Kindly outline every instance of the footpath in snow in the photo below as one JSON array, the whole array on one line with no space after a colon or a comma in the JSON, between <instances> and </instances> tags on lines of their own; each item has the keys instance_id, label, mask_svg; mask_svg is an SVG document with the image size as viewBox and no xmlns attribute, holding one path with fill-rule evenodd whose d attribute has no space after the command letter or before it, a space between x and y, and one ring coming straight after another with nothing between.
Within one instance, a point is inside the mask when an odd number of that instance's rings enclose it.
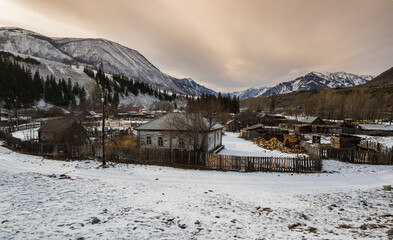
<instances>
[{"instance_id":1,"label":"footpath in snow","mask_svg":"<svg viewBox=\"0 0 393 240\"><path fill-rule=\"evenodd\" d=\"M393 185L393 166L351 165L335 161L324 161L324 170L333 173L307 174L277 173L246 173L186 170L153 166L114 164L106 169L98 168L100 163L96 161L57 161L13 152L0 146L0 239L103 239L299 239L303 238L310 239L386 239L393 226L392 222L393 192L383 190L383 185Z\"/></svg>"}]
</instances>

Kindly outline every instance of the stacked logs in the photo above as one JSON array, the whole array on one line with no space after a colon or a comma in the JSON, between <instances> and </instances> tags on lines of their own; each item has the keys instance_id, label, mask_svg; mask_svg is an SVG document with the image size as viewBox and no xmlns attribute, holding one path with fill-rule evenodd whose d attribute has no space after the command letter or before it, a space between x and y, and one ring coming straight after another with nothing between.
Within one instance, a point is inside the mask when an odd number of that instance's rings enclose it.
<instances>
[{"instance_id":1,"label":"stacked logs","mask_svg":"<svg viewBox=\"0 0 393 240\"><path fill-rule=\"evenodd\" d=\"M263 137L259 137L256 139L252 141L260 147L270 150L278 150L285 153L301 153L305 152L300 148L302 147L298 146L294 148L290 148L286 147L283 143L276 138L271 138L270 140L266 141Z\"/></svg>"}]
</instances>

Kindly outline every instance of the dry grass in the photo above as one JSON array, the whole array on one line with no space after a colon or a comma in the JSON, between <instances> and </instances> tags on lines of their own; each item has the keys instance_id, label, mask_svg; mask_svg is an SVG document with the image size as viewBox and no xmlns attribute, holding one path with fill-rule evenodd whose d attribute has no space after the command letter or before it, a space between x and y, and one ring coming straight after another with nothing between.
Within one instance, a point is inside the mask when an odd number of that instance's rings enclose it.
<instances>
[{"instance_id":1,"label":"dry grass","mask_svg":"<svg viewBox=\"0 0 393 240\"><path fill-rule=\"evenodd\" d=\"M108 141L107 144L109 146L114 146L126 148L130 148L132 149L137 148L138 145L137 140L136 138L128 136L124 136L117 138L113 140L115 142Z\"/></svg>"}]
</instances>

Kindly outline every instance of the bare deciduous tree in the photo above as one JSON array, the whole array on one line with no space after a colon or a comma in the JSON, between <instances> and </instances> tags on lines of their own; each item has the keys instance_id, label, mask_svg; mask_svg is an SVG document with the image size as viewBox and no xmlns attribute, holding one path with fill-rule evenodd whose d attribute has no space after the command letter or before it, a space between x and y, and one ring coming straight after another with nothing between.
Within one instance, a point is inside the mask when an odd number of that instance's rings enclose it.
<instances>
[{"instance_id":1,"label":"bare deciduous tree","mask_svg":"<svg viewBox=\"0 0 393 240\"><path fill-rule=\"evenodd\" d=\"M206 140L208 137L209 132L214 130L220 125L218 125L227 114L221 111L222 107L216 102L211 101L207 103L202 104L202 103L193 102L187 106L187 112L183 114L173 114L169 117L167 119L165 123L166 127L173 130L180 136L189 144L192 146L194 151L201 152L205 151L206 145Z\"/></svg>"}]
</instances>

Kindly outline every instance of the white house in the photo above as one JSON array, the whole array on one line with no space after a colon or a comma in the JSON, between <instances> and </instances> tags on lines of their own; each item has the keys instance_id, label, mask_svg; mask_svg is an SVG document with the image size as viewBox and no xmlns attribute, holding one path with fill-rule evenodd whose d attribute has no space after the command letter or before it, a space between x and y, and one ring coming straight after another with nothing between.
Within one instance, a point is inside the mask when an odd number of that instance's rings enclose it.
<instances>
[{"instance_id":1,"label":"white house","mask_svg":"<svg viewBox=\"0 0 393 240\"><path fill-rule=\"evenodd\" d=\"M181 129L181 126L174 127L169 125L170 118L183 119L187 119L188 115L179 113L171 113L173 114L168 114L160 118L147 123L135 128L137 132L138 142L139 147L146 148L161 148L183 150L193 150L193 140L190 135L190 131L186 129ZM200 133L198 135L199 140L205 135L204 150L206 152L210 152L222 146L222 131L224 127L220 124L215 124L208 131L207 135ZM203 123L207 124L206 119Z\"/></svg>"}]
</instances>

